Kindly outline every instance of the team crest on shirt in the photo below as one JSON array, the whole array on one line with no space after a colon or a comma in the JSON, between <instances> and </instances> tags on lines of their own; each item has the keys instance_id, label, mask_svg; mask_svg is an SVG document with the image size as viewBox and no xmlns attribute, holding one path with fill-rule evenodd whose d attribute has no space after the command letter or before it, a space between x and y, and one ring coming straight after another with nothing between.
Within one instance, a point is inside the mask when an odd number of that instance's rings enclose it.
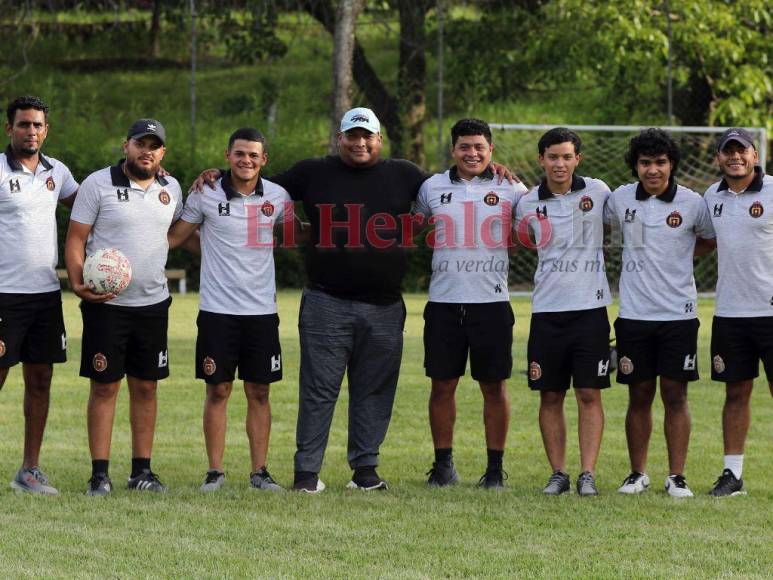
<instances>
[{"instance_id":1,"label":"team crest on shirt","mask_svg":"<svg viewBox=\"0 0 773 580\"><path fill-rule=\"evenodd\" d=\"M593 209L594 205L592 198L586 195L581 198L579 203L579 207L583 213L587 213Z\"/></svg>"},{"instance_id":2,"label":"team crest on shirt","mask_svg":"<svg viewBox=\"0 0 773 580\"><path fill-rule=\"evenodd\" d=\"M267 217L271 217L273 214L275 209L273 203L272 205L269 201L265 201L261 207L261 212Z\"/></svg>"},{"instance_id":3,"label":"team crest on shirt","mask_svg":"<svg viewBox=\"0 0 773 580\"><path fill-rule=\"evenodd\" d=\"M108 364L107 358L103 353L98 353L93 356L92 365L95 371L99 372L103 372L107 368Z\"/></svg>"},{"instance_id":4,"label":"team crest on shirt","mask_svg":"<svg viewBox=\"0 0 773 580\"><path fill-rule=\"evenodd\" d=\"M56 186L55 182L52 176L49 176L46 181L46 187L49 191L53 192L55 190Z\"/></svg>"},{"instance_id":5,"label":"team crest on shirt","mask_svg":"<svg viewBox=\"0 0 773 580\"><path fill-rule=\"evenodd\" d=\"M529 366L529 379L533 381L539 380L542 376L542 372L540 364L535 361L532 361Z\"/></svg>"},{"instance_id":6,"label":"team crest on shirt","mask_svg":"<svg viewBox=\"0 0 773 580\"><path fill-rule=\"evenodd\" d=\"M165 190L161 190L158 197L160 202L164 205L168 205L169 204L171 199L169 193Z\"/></svg>"},{"instance_id":7,"label":"team crest on shirt","mask_svg":"<svg viewBox=\"0 0 773 580\"><path fill-rule=\"evenodd\" d=\"M683 219L680 213L676 211L671 212L666 219L666 223L669 227L673 228L677 228L683 223Z\"/></svg>"},{"instance_id":8,"label":"team crest on shirt","mask_svg":"<svg viewBox=\"0 0 773 580\"><path fill-rule=\"evenodd\" d=\"M206 376L210 376L214 374L216 370L216 363L211 357L207 356L202 363L202 370Z\"/></svg>"},{"instance_id":9,"label":"team crest on shirt","mask_svg":"<svg viewBox=\"0 0 773 580\"><path fill-rule=\"evenodd\" d=\"M720 355L715 355L712 361L713 365L713 369L714 369L716 373L720 374L724 372L726 367L724 361Z\"/></svg>"},{"instance_id":10,"label":"team crest on shirt","mask_svg":"<svg viewBox=\"0 0 773 580\"><path fill-rule=\"evenodd\" d=\"M2 358L5 354L7 350L6 345L4 342L5 341L0 340L0 358Z\"/></svg>"},{"instance_id":11,"label":"team crest on shirt","mask_svg":"<svg viewBox=\"0 0 773 580\"><path fill-rule=\"evenodd\" d=\"M618 363L618 367L621 373L627 375L631 374L633 372L634 366L632 361L629 357L625 356L620 359Z\"/></svg>"},{"instance_id":12,"label":"team crest on shirt","mask_svg":"<svg viewBox=\"0 0 773 580\"><path fill-rule=\"evenodd\" d=\"M495 192L491 191L484 196L483 200L486 205L492 206L496 206L499 202L499 196Z\"/></svg>"},{"instance_id":13,"label":"team crest on shirt","mask_svg":"<svg viewBox=\"0 0 773 580\"><path fill-rule=\"evenodd\" d=\"M761 201L756 201L749 207L749 212L750 216L754 218L758 218L762 216L764 212L764 208L760 202Z\"/></svg>"}]
</instances>

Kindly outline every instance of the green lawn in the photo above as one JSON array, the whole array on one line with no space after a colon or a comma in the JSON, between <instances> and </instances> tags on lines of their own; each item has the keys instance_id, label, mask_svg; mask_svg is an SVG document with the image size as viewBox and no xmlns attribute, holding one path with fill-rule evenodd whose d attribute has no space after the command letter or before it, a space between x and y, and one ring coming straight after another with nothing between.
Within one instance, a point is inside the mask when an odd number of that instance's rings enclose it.
<instances>
[{"instance_id":1,"label":"green lawn","mask_svg":"<svg viewBox=\"0 0 773 580\"><path fill-rule=\"evenodd\" d=\"M666 496L661 487L666 468L661 406L658 402L649 469L654 489L641 497L621 497L614 491L628 470L623 426L627 393L618 385L605 393L607 425L598 471L600 498L544 498L540 492L548 473L536 421L537 397L528 391L524 375L529 301L516 298L516 373L510 383L512 419L506 463L509 489L501 493L481 491L474 486L485 467L480 395L468 378L460 385L455 457L463 484L448 490L427 490L424 475L433 458L426 414L428 385L422 369L421 314L426 295L407 295L408 314L404 362L393 421L383 452L381 474L392 484L390 492L367 495L343 490L350 474L346 462L346 392L342 394L322 475L329 489L319 496L256 493L247 488L248 454L243 425L245 398L235 389L231 404L226 467L229 485L221 494L202 496L197 490L207 466L201 431L203 386L192 378L197 295L175 296L170 333L171 378L161 384L154 468L171 488L166 495L131 494L119 486L112 496L101 500L83 496L90 469L85 427L86 381L77 376L81 325L76 302L70 294L65 297L70 363L58 366L42 464L62 493L57 499L14 494L5 482L0 488L0 576L87 577L98 576L419 577L458 576L711 577L723 576L768 577L773 567L773 437L773 405L762 381L755 392L744 476L750 495L717 502L704 495L722 468L721 419L722 387L705 379L692 388L690 400L694 427L687 477L698 498L680 502ZM297 291L279 293L286 377L272 393L274 424L269 466L281 484L291 484L297 393ZM21 372L14 368L0 396L0 474L9 482L20 461L23 430ZM124 388L115 427L111 474L117 484L129 473L130 455L126 392ZM701 372L708 376L708 345L712 304L701 308ZM576 408L567 406L571 427L569 457L572 477L577 477Z\"/></svg>"}]
</instances>

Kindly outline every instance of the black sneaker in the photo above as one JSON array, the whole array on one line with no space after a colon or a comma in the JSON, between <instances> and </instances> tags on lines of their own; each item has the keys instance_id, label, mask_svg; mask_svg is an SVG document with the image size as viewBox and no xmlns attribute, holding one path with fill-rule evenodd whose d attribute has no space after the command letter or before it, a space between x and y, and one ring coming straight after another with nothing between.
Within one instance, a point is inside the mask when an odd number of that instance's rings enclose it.
<instances>
[{"instance_id":1,"label":"black sneaker","mask_svg":"<svg viewBox=\"0 0 773 580\"><path fill-rule=\"evenodd\" d=\"M293 487L293 491L296 491L311 494L316 494L324 491L326 487L324 483L319 479L318 474L310 472L296 472Z\"/></svg>"},{"instance_id":2,"label":"black sneaker","mask_svg":"<svg viewBox=\"0 0 773 580\"><path fill-rule=\"evenodd\" d=\"M546 485L543 489L543 493L546 495L557 496L570 492L571 488L570 478L567 474L559 470L555 470L551 475Z\"/></svg>"},{"instance_id":3,"label":"black sneaker","mask_svg":"<svg viewBox=\"0 0 773 580\"><path fill-rule=\"evenodd\" d=\"M104 496L113 491L112 483L109 477L104 473L95 473L88 483L89 485L86 492L86 496Z\"/></svg>"},{"instance_id":4,"label":"black sneaker","mask_svg":"<svg viewBox=\"0 0 773 580\"><path fill-rule=\"evenodd\" d=\"M132 490L157 492L162 493L167 491L167 489L161 482L157 475L150 470L146 468L136 477L129 477L127 487Z\"/></svg>"},{"instance_id":5,"label":"black sneaker","mask_svg":"<svg viewBox=\"0 0 773 580\"><path fill-rule=\"evenodd\" d=\"M505 487L504 480L508 479L507 473L500 467L498 468L488 468L484 474L480 479L477 486L487 489L502 489Z\"/></svg>"},{"instance_id":6,"label":"black sneaker","mask_svg":"<svg viewBox=\"0 0 773 580\"><path fill-rule=\"evenodd\" d=\"M724 469L721 475L714 484L713 488L709 493L710 496L717 497L727 497L746 494L744 487L743 480L736 478L731 469Z\"/></svg>"},{"instance_id":7,"label":"black sneaker","mask_svg":"<svg viewBox=\"0 0 773 580\"><path fill-rule=\"evenodd\" d=\"M352 479L346 486L349 489L358 489L368 491L380 490L384 491L388 489L388 485L387 482L379 477L374 466L369 466L355 469Z\"/></svg>"},{"instance_id":8,"label":"black sneaker","mask_svg":"<svg viewBox=\"0 0 773 580\"><path fill-rule=\"evenodd\" d=\"M458 475L453 462L434 462L431 469L425 474L429 476L427 483L428 487L443 487L455 485L458 483Z\"/></svg>"},{"instance_id":9,"label":"black sneaker","mask_svg":"<svg viewBox=\"0 0 773 580\"><path fill-rule=\"evenodd\" d=\"M269 491L276 492L284 491L282 487L278 484L276 482L264 466L263 468L250 474L250 484L252 488Z\"/></svg>"}]
</instances>

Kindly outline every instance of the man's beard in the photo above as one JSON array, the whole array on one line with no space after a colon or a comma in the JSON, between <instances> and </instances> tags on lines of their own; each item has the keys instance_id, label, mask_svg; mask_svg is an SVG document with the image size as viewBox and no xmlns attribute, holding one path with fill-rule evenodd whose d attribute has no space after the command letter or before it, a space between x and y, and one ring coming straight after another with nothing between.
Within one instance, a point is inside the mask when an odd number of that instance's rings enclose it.
<instances>
[{"instance_id":1,"label":"man's beard","mask_svg":"<svg viewBox=\"0 0 773 580\"><path fill-rule=\"evenodd\" d=\"M39 149L38 147L33 147L22 145L17 148L14 148L14 152L21 157L30 157L38 153Z\"/></svg>"},{"instance_id":2,"label":"man's beard","mask_svg":"<svg viewBox=\"0 0 773 580\"><path fill-rule=\"evenodd\" d=\"M158 170L158 164L149 169L147 169L133 161L126 159L126 168L131 175L140 179L149 179L155 176Z\"/></svg>"}]
</instances>

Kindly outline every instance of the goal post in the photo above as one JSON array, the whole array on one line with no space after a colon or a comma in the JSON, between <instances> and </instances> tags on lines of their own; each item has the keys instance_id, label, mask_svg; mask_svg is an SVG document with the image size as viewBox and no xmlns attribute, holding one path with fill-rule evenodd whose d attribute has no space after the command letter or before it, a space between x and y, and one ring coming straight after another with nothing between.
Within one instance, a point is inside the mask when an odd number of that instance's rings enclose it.
<instances>
[{"instance_id":1,"label":"goal post","mask_svg":"<svg viewBox=\"0 0 773 580\"><path fill-rule=\"evenodd\" d=\"M649 126L594 125L560 125L578 133L581 139L583 159L578 169L578 174L603 179L612 190L635 179L624 161L629 139ZM715 161L717 137L728 127L672 126L660 126L659 128L669 132L679 145L682 157L676 175L677 182L701 194L720 177ZM490 123L494 145L494 159L514 169L529 188L538 184L543 173L538 161L537 143L542 134L558 125ZM536 267L536 252L520 251L511 256L510 285L512 291L528 291L532 289L534 272ZM712 254L695 260L695 279L699 293L714 293L716 283L716 257ZM621 249L618 244L606 247L607 273L611 287L617 290ZM767 135L764 128L750 127L749 131L755 138L762 168L767 165Z\"/></svg>"}]
</instances>

